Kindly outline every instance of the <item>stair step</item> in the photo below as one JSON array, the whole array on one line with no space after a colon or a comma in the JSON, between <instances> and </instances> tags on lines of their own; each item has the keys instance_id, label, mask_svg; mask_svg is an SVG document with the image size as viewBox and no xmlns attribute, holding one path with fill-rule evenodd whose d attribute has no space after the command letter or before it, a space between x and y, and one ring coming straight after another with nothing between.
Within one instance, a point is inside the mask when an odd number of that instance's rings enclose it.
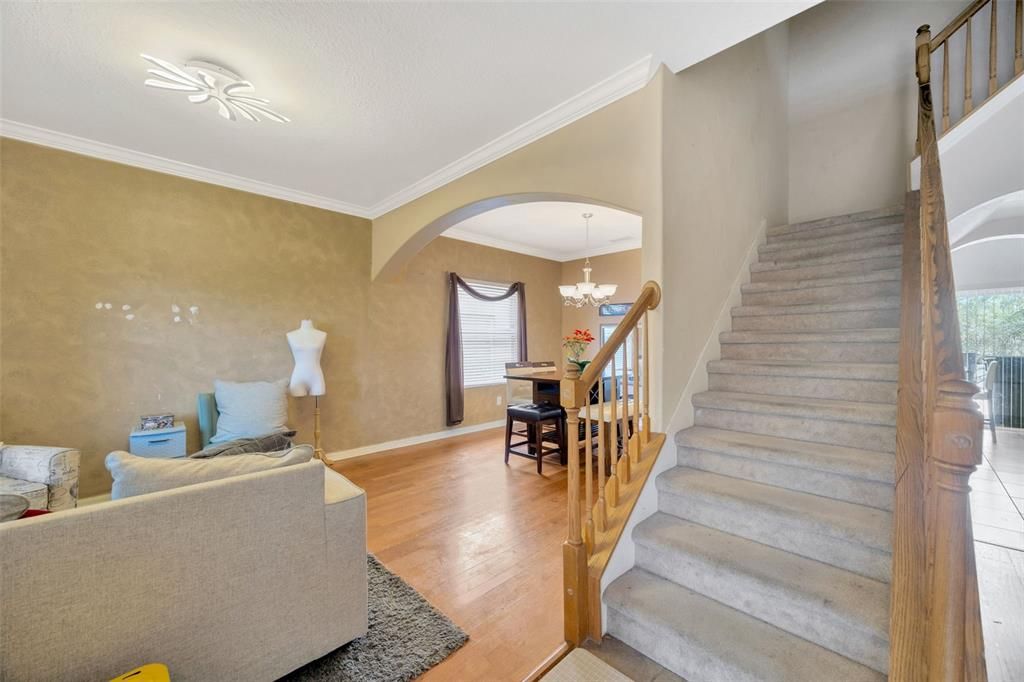
<instances>
[{"instance_id":1,"label":"stair step","mask_svg":"<svg viewBox=\"0 0 1024 682\"><path fill-rule=\"evenodd\" d=\"M774 237L769 237L766 243L760 247L764 252L788 249L802 244L806 245L812 243L818 245L833 244L895 234L902 235L904 231L903 215L860 222L853 226L849 224L843 224L816 229L807 234L795 233L786 238Z\"/></svg>"},{"instance_id":2,"label":"stair step","mask_svg":"<svg viewBox=\"0 0 1024 682\"><path fill-rule=\"evenodd\" d=\"M739 331L773 330L790 331L817 331L850 329L893 328L900 326L900 299L898 295L865 300L789 305L745 305L732 308L733 323L732 330Z\"/></svg>"},{"instance_id":3,"label":"stair step","mask_svg":"<svg viewBox=\"0 0 1024 682\"><path fill-rule=\"evenodd\" d=\"M659 510L684 519L832 565L872 579L889 582L891 573L890 535L891 529L891 513L879 509L679 466L661 474L656 480L659 497Z\"/></svg>"},{"instance_id":4,"label":"stair step","mask_svg":"<svg viewBox=\"0 0 1024 682\"><path fill-rule=\"evenodd\" d=\"M822 263L796 262L776 265L754 263L751 267L751 282L760 282L786 280L803 280L850 275L862 274L878 270L889 270L901 267L901 256L897 253L883 256L873 256L860 260L839 261Z\"/></svg>"},{"instance_id":5,"label":"stair step","mask_svg":"<svg viewBox=\"0 0 1024 682\"><path fill-rule=\"evenodd\" d=\"M901 271L897 269L887 269L858 274L802 280L777 280L757 282L742 285L741 289L743 305L791 305L829 303L857 300L870 300L876 297L900 296Z\"/></svg>"},{"instance_id":6,"label":"stair step","mask_svg":"<svg viewBox=\"0 0 1024 682\"><path fill-rule=\"evenodd\" d=\"M888 671L889 588L887 584L823 563L658 512L638 525L632 534L636 545L636 566L662 578L747 614L883 673Z\"/></svg>"},{"instance_id":7,"label":"stair step","mask_svg":"<svg viewBox=\"0 0 1024 682\"><path fill-rule=\"evenodd\" d=\"M731 392L710 391L696 394L693 398L695 425L843 446L855 447L890 453L895 451L896 406L887 404L802 398Z\"/></svg>"},{"instance_id":8,"label":"stair step","mask_svg":"<svg viewBox=\"0 0 1024 682\"><path fill-rule=\"evenodd\" d=\"M892 510L895 462L891 454L853 448L699 426L695 426L676 433L677 459L679 465L719 474L832 498L885 510Z\"/></svg>"},{"instance_id":9,"label":"stair step","mask_svg":"<svg viewBox=\"0 0 1024 682\"><path fill-rule=\"evenodd\" d=\"M708 363L709 390L823 399L894 404L896 399L898 365L881 363L796 362L780 360L766 361L719 360Z\"/></svg>"},{"instance_id":10,"label":"stair step","mask_svg":"<svg viewBox=\"0 0 1024 682\"><path fill-rule=\"evenodd\" d=\"M883 682L885 676L842 656L641 569L633 568L610 585L604 595L609 614L608 631L620 640L678 674L690 680L728 680L732 682L779 682L828 680L832 682Z\"/></svg>"},{"instance_id":11,"label":"stair step","mask_svg":"<svg viewBox=\"0 0 1024 682\"><path fill-rule=\"evenodd\" d=\"M901 245L884 245L871 247L859 250L844 251L839 253L803 258L796 260L784 260L777 262L773 260L761 260L751 265L751 272L756 272L803 267L809 267L817 265L831 265L850 262L854 262L891 257L901 257Z\"/></svg>"},{"instance_id":12,"label":"stair step","mask_svg":"<svg viewBox=\"0 0 1024 682\"><path fill-rule=\"evenodd\" d=\"M786 235L795 235L824 228L843 226L851 230L858 226L875 221L890 220L894 218L902 219L904 212L903 206L899 205L849 214L827 217L814 220L769 227L766 232L769 238L780 238Z\"/></svg>"},{"instance_id":13,"label":"stair step","mask_svg":"<svg viewBox=\"0 0 1024 682\"><path fill-rule=\"evenodd\" d=\"M817 239L796 240L789 242L777 242L759 246L759 261L763 263L770 262L786 262L799 261L843 255L892 246L900 247L903 237L898 231L885 234L832 242L820 243Z\"/></svg>"},{"instance_id":14,"label":"stair step","mask_svg":"<svg viewBox=\"0 0 1024 682\"><path fill-rule=\"evenodd\" d=\"M720 335L722 358L738 360L803 360L821 362L896 362L898 358L899 328L882 328L876 329L811 332L746 331L724 332Z\"/></svg>"}]
</instances>

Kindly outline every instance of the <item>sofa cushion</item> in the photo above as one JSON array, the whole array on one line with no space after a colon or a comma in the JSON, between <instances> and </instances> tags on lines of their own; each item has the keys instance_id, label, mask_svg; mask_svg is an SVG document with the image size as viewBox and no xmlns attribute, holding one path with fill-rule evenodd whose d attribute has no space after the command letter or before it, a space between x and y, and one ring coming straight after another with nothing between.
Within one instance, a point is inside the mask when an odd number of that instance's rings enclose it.
<instances>
[{"instance_id":1,"label":"sofa cushion","mask_svg":"<svg viewBox=\"0 0 1024 682\"><path fill-rule=\"evenodd\" d=\"M211 443L219 443L244 438L249 438L287 430L287 399L286 392L287 380L247 382L232 382L215 380L215 397L219 414L217 424L217 432L211 439Z\"/></svg>"},{"instance_id":2,"label":"sofa cushion","mask_svg":"<svg viewBox=\"0 0 1024 682\"><path fill-rule=\"evenodd\" d=\"M256 472L309 462L313 455L313 448L308 445L300 445L285 451L274 453L250 454L204 459L165 459L138 457L122 451L111 452L106 458L105 464L113 479L111 498L118 499Z\"/></svg>"},{"instance_id":3,"label":"sofa cushion","mask_svg":"<svg viewBox=\"0 0 1024 682\"><path fill-rule=\"evenodd\" d=\"M293 445L292 438L296 435L296 431L284 431L251 438L245 438L228 441L221 443L212 443L201 451L189 455L189 457L198 459L222 456L256 453L276 452L290 449Z\"/></svg>"},{"instance_id":4,"label":"sofa cushion","mask_svg":"<svg viewBox=\"0 0 1024 682\"><path fill-rule=\"evenodd\" d=\"M28 499L32 509L47 509L48 501L48 489L46 484L3 476L0 476L0 494L13 494L20 495Z\"/></svg>"}]
</instances>

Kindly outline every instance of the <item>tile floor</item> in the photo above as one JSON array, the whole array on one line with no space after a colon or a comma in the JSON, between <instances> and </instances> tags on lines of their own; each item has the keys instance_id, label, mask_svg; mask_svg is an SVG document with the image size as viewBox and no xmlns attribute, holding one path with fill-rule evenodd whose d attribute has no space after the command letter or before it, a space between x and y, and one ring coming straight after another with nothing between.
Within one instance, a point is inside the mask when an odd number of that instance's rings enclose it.
<instances>
[{"instance_id":1,"label":"tile floor","mask_svg":"<svg viewBox=\"0 0 1024 682\"><path fill-rule=\"evenodd\" d=\"M976 556L989 682L1018 682L1024 679L1024 548L1024 429L997 429L997 443L992 442L991 432L986 429L983 449L984 461L971 478L971 502Z\"/></svg>"}]
</instances>

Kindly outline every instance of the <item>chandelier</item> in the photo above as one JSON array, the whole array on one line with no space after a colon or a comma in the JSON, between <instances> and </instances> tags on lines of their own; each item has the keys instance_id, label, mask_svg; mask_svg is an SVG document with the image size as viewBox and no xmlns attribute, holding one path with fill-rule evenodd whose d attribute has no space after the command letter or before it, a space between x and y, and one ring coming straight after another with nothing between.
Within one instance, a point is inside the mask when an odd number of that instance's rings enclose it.
<instances>
[{"instance_id":1,"label":"chandelier","mask_svg":"<svg viewBox=\"0 0 1024 682\"><path fill-rule=\"evenodd\" d=\"M254 85L225 67L206 61L193 60L181 67L159 58L142 53L142 58L157 68L147 69L148 73L156 78L147 78L143 84L153 88L190 93L187 98L192 104L215 103L220 116L228 120L236 121L236 115L253 122L265 118L275 122L286 123L291 119L269 108L270 101L253 95Z\"/></svg>"},{"instance_id":2,"label":"chandelier","mask_svg":"<svg viewBox=\"0 0 1024 682\"><path fill-rule=\"evenodd\" d=\"M580 308L586 305L598 306L605 302L617 292L617 284L596 284L590 281L592 269L588 255L583 268L583 281L572 285L559 285L559 291L564 300L564 305ZM585 213L581 215L586 222L586 252L589 252L589 220L593 217L593 213Z\"/></svg>"}]
</instances>

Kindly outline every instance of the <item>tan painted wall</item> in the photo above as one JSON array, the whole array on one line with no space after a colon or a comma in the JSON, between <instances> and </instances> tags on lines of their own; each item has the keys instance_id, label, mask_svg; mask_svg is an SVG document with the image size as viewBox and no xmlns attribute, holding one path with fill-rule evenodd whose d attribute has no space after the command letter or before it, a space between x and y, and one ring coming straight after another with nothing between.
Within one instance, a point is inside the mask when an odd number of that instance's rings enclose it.
<instances>
[{"instance_id":1,"label":"tan painted wall","mask_svg":"<svg viewBox=\"0 0 1024 682\"><path fill-rule=\"evenodd\" d=\"M423 228L453 211L483 199L521 193L550 193L589 198L631 210L643 216L642 280L660 280L662 264L661 241L662 192L661 173L661 89L668 70L662 67L646 87L605 107L373 221L373 271L375 276L384 269L386 275L413 256L434 236ZM658 397L661 354L659 314L652 314L652 393ZM652 405L652 417L657 421L663 401L657 398Z\"/></svg>"},{"instance_id":2,"label":"tan painted wall","mask_svg":"<svg viewBox=\"0 0 1024 682\"><path fill-rule=\"evenodd\" d=\"M787 198L786 97L786 27L782 25L746 41L664 81L664 183L665 201L663 247L665 260L663 282L665 293L662 318L666 345L662 379L664 394L678 401L759 226L785 223ZM677 406L674 402L665 406L669 413Z\"/></svg>"},{"instance_id":3,"label":"tan painted wall","mask_svg":"<svg viewBox=\"0 0 1024 682\"><path fill-rule=\"evenodd\" d=\"M934 0L929 2L842 1L822 3L789 20L789 221L799 221L881 207L902 202L907 186L907 174L916 136L916 80L914 74L914 42L917 26L928 23L936 33L966 6L962 0L947 2Z\"/></svg>"},{"instance_id":4,"label":"tan painted wall","mask_svg":"<svg viewBox=\"0 0 1024 682\"><path fill-rule=\"evenodd\" d=\"M329 392L322 401L324 445L328 452L444 430L442 378L447 269L474 278L527 282L530 354L557 357L562 308L556 295L561 273L560 263L446 239L436 240L408 264L401 278L370 284L370 224L366 220L4 139L0 144L2 171L2 340L2 436L6 441L77 446L83 450L82 495L100 493L110 485L101 460L109 450L127 447L127 434L140 413L168 410L186 418L190 447L196 447L195 393L212 388L213 378L243 380L288 377L293 363L283 334L307 316L329 334L323 361ZM504 386L472 389L467 393L465 425L500 419L505 408L494 403ZM303 440L311 440L311 399L292 400L292 418ZM172 323L171 305L201 307L196 323ZM130 304L137 319L128 322L119 307ZM114 310L96 311L96 302L112 302Z\"/></svg>"},{"instance_id":5,"label":"tan painted wall","mask_svg":"<svg viewBox=\"0 0 1024 682\"><path fill-rule=\"evenodd\" d=\"M644 281L642 277L642 250L637 249L617 253L591 257L592 276L597 283L614 283L618 285L617 293L609 302L616 303L632 303L638 295ZM602 324L617 324L621 318L613 317L601 317L597 308L590 306L575 308L570 306L562 308L562 336L570 335L577 328L589 328L596 338L600 340L599 329ZM570 284L581 280L584 259L561 263L561 279L563 284ZM597 341L589 347L585 358L593 358L601 344Z\"/></svg>"}]
</instances>

